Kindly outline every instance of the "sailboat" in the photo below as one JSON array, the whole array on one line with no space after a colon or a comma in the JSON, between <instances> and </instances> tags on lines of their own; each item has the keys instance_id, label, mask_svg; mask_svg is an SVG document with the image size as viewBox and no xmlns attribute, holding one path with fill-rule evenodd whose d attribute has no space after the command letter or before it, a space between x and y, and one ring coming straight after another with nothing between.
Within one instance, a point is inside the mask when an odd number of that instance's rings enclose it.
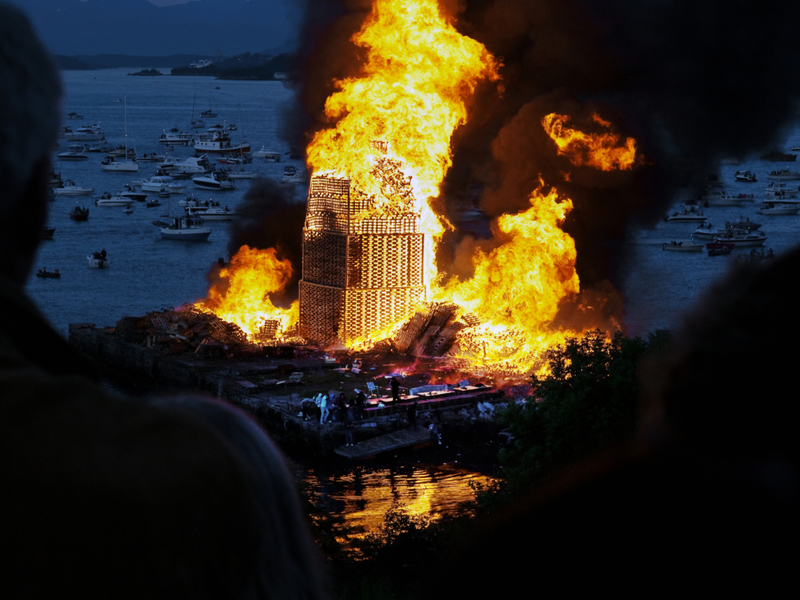
<instances>
[{"instance_id":1,"label":"sailboat","mask_svg":"<svg viewBox=\"0 0 800 600\"><path fill-rule=\"evenodd\" d=\"M128 149L127 106L127 99L125 96L125 106L124 110L125 120L125 153L124 160L120 160L112 156L108 156L101 161L101 168L105 171L132 172L138 172L139 166L135 158L135 153L133 159L129 158Z\"/></svg>"},{"instance_id":2,"label":"sailboat","mask_svg":"<svg viewBox=\"0 0 800 600\"><path fill-rule=\"evenodd\" d=\"M194 97L193 101L192 114L190 125L191 128L201 128L205 126L205 125L202 119L196 119L195 121L194 114L196 102L196 89L195 91Z\"/></svg>"}]
</instances>

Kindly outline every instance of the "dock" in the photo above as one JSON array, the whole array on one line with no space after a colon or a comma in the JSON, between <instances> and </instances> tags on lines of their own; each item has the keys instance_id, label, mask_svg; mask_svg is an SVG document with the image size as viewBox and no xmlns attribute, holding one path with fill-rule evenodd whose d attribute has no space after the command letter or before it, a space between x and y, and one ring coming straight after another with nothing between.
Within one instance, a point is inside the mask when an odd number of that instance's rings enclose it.
<instances>
[{"instance_id":1,"label":"dock","mask_svg":"<svg viewBox=\"0 0 800 600\"><path fill-rule=\"evenodd\" d=\"M379 454L409 447L418 447L429 444L435 443L426 427L418 425L416 429L409 428L403 429L368 439L351 446L339 446L333 450L338 455L350 459L361 459L370 458Z\"/></svg>"}]
</instances>

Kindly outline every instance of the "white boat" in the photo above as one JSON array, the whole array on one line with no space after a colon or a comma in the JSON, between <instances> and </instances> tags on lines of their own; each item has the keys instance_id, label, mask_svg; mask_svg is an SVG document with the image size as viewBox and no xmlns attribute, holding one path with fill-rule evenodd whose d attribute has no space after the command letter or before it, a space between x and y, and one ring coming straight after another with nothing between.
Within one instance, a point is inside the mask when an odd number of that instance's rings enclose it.
<instances>
[{"instance_id":1,"label":"white boat","mask_svg":"<svg viewBox=\"0 0 800 600\"><path fill-rule=\"evenodd\" d=\"M160 170L173 176L176 174L183 175L197 175L206 174L209 170L208 158L204 155L199 157L189 157L183 160L171 157L166 158L161 164L159 168Z\"/></svg>"},{"instance_id":2,"label":"white boat","mask_svg":"<svg viewBox=\"0 0 800 600\"><path fill-rule=\"evenodd\" d=\"M117 195L112 195L106 191L101 197L97 199L95 203L97 206L114 207L129 207L134 201L133 199Z\"/></svg>"},{"instance_id":3,"label":"white boat","mask_svg":"<svg viewBox=\"0 0 800 600\"><path fill-rule=\"evenodd\" d=\"M754 199L753 194L732 194L720 192L716 193L710 193L703 199L707 206L738 206L747 201L753 201Z\"/></svg>"},{"instance_id":4,"label":"white boat","mask_svg":"<svg viewBox=\"0 0 800 600\"><path fill-rule=\"evenodd\" d=\"M155 175L148 179L141 181L141 188L143 191L160 193L163 189L170 193L182 193L185 189L186 186L180 183L174 181L173 177L166 175Z\"/></svg>"},{"instance_id":5,"label":"white boat","mask_svg":"<svg viewBox=\"0 0 800 600\"><path fill-rule=\"evenodd\" d=\"M201 218L187 215L183 217L174 217L172 224L162 226L160 230L162 239L186 241L207 241L212 229L203 225Z\"/></svg>"},{"instance_id":6,"label":"white boat","mask_svg":"<svg viewBox=\"0 0 800 600\"><path fill-rule=\"evenodd\" d=\"M302 183L306 181L305 176L295 167L291 165L284 166L284 173L282 177L282 183L287 184L297 184Z\"/></svg>"},{"instance_id":7,"label":"white boat","mask_svg":"<svg viewBox=\"0 0 800 600\"><path fill-rule=\"evenodd\" d=\"M706 240L712 240L716 237L723 234L725 232L719 230L710 223L706 224L702 224L692 233L692 237L697 239Z\"/></svg>"},{"instance_id":8,"label":"white boat","mask_svg":"<svg viewBox=\"0 0 800 600\"><path fill-rule=\"evenodd\" d=\"M166 158L166 156L162 154L150 153L145 153L136 159L140 162L155 162L162 163Z\"/></svg>"},{"instance_id":9,"label":"white boat","mask_svg":"<svg viewBox=\"0 0 800 600\"><path fill-rule=\"evenodd\" d=\"M662 244L662 250L680 252L700 252L705 248L705 244L695 242L690 240L688 241L681 241L673 240L668 243L666 242Z\"/></svg>"},{"instance_id":10,"label":"white boat","mask_svg":"<svg viewBox=\"0 0 800 600\"><path fill-rule=\"evenodd\" d=\"M784 183L770 182L764 193L765 197L793 198L797 196L799 189L789 187Z\"/></svg>"},{"instance_id":11,"label":"white boat","mask_svg":"<svg viewBox=\"0 0 800 600\"><path fill-rule=\"evenodd\" d=\"M199 188L219 191L226 190L235 190L235 182L224 172L220 171L216 171L208 175L191 178L194 185Z\"/></svg>"},{"instance_id":12,"label":"white boat","mask_svg":"<svg viewBox=\"0 0 800 600\"><path fill-rule=\"evenodd\" d=\"M208 152L217 154L250 153L250 142L242 141L237 144L233 144L229 135L224 131L215 130L210 133L200 136L195 140L194 147L196 152Z\"/></svg>"},{"instance_id":13,"label":"white boat","mask_svg":"<svg viewBox=\"0 0 800 600\"><path fill-rule=\"evenodd\" d=\"M268 150L264 145L260 150L253 153L252 156L255 158L262 158L269 162L280 162L281 157L281 153L272 150Z\"/></svg>"},{"instance_id":14,"label":"white boat","mask_svg":"<svg viewBox=\"0 0 800 600\"><path fill-rule=\"evenodd\" d=\"M758 246L763 245L767 238L766 234L761 231L749 231L741 229L729 229L722 235L715 238L716 242L733 244L736 247L741 247Z\"/></svg>"},{"instance_id":15,"label":"white boat","mask_svg":"<svg viewBox=\"0 0 800 600\"><path fill-rule=\"evenodd\" d=\"M129 172L138 172L139 166L135 160L125 159L121 160L117 158L108 156L101 161L101 169L104 171Z\"/></svg>"},{"instance_id":16,"label":"white boat","mask_svg":"<svg viewBox=\"0 0 800 600\"><path fill-rule=\"evenodd\" d=\"M148 195L145 191L137 192L135 188L130 184L126 184L123 189L118 195L124 197L129 198L132 200L140 202L144 201Z\"/></svg>"},{"instance_id":17,"label":"white boat","mask_svg":"<svg viewBox=\"0 0 800 600\"><path fill-rule=\"evenodd\" d=\"M95 268L102 269L108 267L110 263L105 250L100 251L102 252L93 252L89 255L87 255L87 260L90 267Z\"/></svg>"},{"instance_id":18,"label":"white boat","mask_svg":"<svg viewBox=\"0 0 800 600\"><path fill-rule=\"evenodd\" d=\"M735 176L736 181L752 183L757 181L756 175L748 170L749 171L736 171Z\"/></svg>"},{"instance_id":19,"label":"white boat","mask_svg":"<svg viewBox=\"0 0 800 600\"><path fill-rule=\"evenodd\" d=\"M212 207L203 209L189 209L206 221L227 221L235 219L238 215L235 211L227 206L223 207L219 207L219 203L215 203L216 205Z\"/></svg>"},{"instance_id":20,"label":"white boat","mask_svg":"<svg viewBox=\"0 0 800 600\"><path fill-rule=\"evenodd\" d=\"M193 142L194 137L191 132L186 131L172 132L174 131L166 132L166 131L159 137L159 143L166 145L182 145L187 146Z\"/></svg>"},{"instance_id":21,"label":"white boat","mask_svg":"<svg viewBox=\"0 0 800 600\"><path fill-rule=\"evenodd\" d=\"M251 171L243 169L229 169L224 171L230 179L253 179L259 176L259 173L255 171Z\"/></svg>"},{"instance_id":22,"label":"white boat","mask_svg":"<svg viewBox=\"0 0 800 600\"><path fill-rule=\"evenodd\" d=\"M81 161L88 160L88 155L83 151L68 151L66 152L58 153L56 157L57 160L70 161Z\"/></svg>"},{"instance_id":23,"label":"white boat","mask_svg":"<svg viewBox=\"0 0 800 600\"><path fill-rule=\"evenodd\" d=\"M105 139L104 136L104 132L98 124L93 124L86 126L80 127L73 131L68 128L64 131L64 136L67 141L78 142L100 141Z\"/></svg>"},{"instance_id":24,"label":"white boat","mask_svg":"<svg viewBox=\"0 0 800 600\"><path fill-rule=\"evenodd\" d=\"M782 169L778 170L771 171L767 178L771 180L785 181L786 180L800 180L800 172L791 171L788 169Z\"/></svg>"},{"instance_id":25,"label":"white boat","mask_svg":"<svg viewBox=\"0 0 800 600\"><path fill-rule=\"evenodd\" d=\"M796 215L800 209L800 201L780 200L765 201L761 203L761 207L757 212L763 215Z\"/></svg>"},{"instance_id":26,"label":"white boat","mask_svg":"<svg viewBox=\"0 0 800 600\"><path fill-rule=\"evenodd\" d=\"M87 188L77 185L71 180L66 180L63 186L54 189L54 195L68 195L73 196L88 195L93 192L93 188Z\"/></svg>"},{"instance_id":27,"label":"white boat","mask_svg":"<svg viewBox=\"0 0 800 600\"><path fill-rule=\"evenodd\" d=\"M684 206L683 210L675 211L670 215L664 218L668 221L673 222L704 222L708 219L703 214L703 213L693 206Z\"/></svg>"}]
</instances>

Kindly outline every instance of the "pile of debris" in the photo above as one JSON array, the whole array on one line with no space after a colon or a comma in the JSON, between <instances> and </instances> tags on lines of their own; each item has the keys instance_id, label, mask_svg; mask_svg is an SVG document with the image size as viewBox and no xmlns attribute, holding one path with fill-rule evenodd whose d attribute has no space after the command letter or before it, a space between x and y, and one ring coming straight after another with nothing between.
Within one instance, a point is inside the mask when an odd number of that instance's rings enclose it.
<instances>
[{"instance_id":1,"label":"pile of debris","mask_svg":"<svg viewBox=\"0 0 800 600\"><path fill-rule=\"evenodd\" d=\"M418 310L411 319L404 324L393 337L392 342L395 349L400 353L418 357L426 356L431 357L443 357L453 345L457 334L462 330L477 324L477 318L471 315L460 315L457 304L443 303L431 303L424 309Z\"/></svg>"},{"instance_id":2,"label":"pile of debris","mask_svg":"<svg viewBox=\"0 0 800 600\"><path fill-rule=\"evenodd\" d=\"M203 358L222 358L234 352L255 348L248 340L244 332L235 324L224 321L212 313L201 311L190 304L176 309L153 312L141 317L124 317L116 324L115 335L128 341L159 350L166 354L184 354L192 352Z\"/></svg>"}]
</instances>

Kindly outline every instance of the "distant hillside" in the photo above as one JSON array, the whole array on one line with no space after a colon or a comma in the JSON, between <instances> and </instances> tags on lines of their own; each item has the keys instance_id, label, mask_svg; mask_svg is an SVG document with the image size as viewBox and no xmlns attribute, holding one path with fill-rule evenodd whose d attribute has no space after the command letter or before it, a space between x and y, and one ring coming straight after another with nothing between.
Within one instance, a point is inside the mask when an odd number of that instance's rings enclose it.
<instances>
[{"instance_id":1,"label":"distant hillside","mask_svg":"<svg viewBox=\"0 0 800 600\"><path fill-rule=\"evenodd\" d=\"M54 54L69 56L94 55L105 53L160 56L182 53L218 56L231 55L294 43L302 3L287 2L283 0L198 0L179 5L159 7L145 0L10 0L28 12L43 40Z\"/></svg>"},{"instance_id":2,"label":"distant hillside","mask_svg":"<svg viewBox=\"0 0 800 600\"><path fill-rule=\"evenodd\" d=\"M88 63L73 57L55 55L55 59L58 65L61 70L93 70L97 68Z\"/></svg>"},{"instance_id":3,"label":"distant hillside","mask_svg":"<svg viewBox=\"0 0 800 600\"><path fill-rule=\"evenodd\" d=\"M199 60L211 60L213 56L188 54L175 54L167 56L142 56L115 54L100 54L96 55L77 55L72 58L87 64L94 68L131 68L135 67L158 68L172 68L187 65Z\"/></svg>"},{"instance_id":4,"label":"distant hillside","mask_svg":"<svg viewBox=\"0 0 800 600\"><path fill-rule=\"evenodd\" d=\"M238 56L219 61L202 68L193 68L186 66L172 69L172 75L199 75L212 76L222 79L259 80L273 80L276 73L286 72L288 67L288 54L274 56L256 53L251 55L249 52Z\"/></svg>"}]
</instances>

